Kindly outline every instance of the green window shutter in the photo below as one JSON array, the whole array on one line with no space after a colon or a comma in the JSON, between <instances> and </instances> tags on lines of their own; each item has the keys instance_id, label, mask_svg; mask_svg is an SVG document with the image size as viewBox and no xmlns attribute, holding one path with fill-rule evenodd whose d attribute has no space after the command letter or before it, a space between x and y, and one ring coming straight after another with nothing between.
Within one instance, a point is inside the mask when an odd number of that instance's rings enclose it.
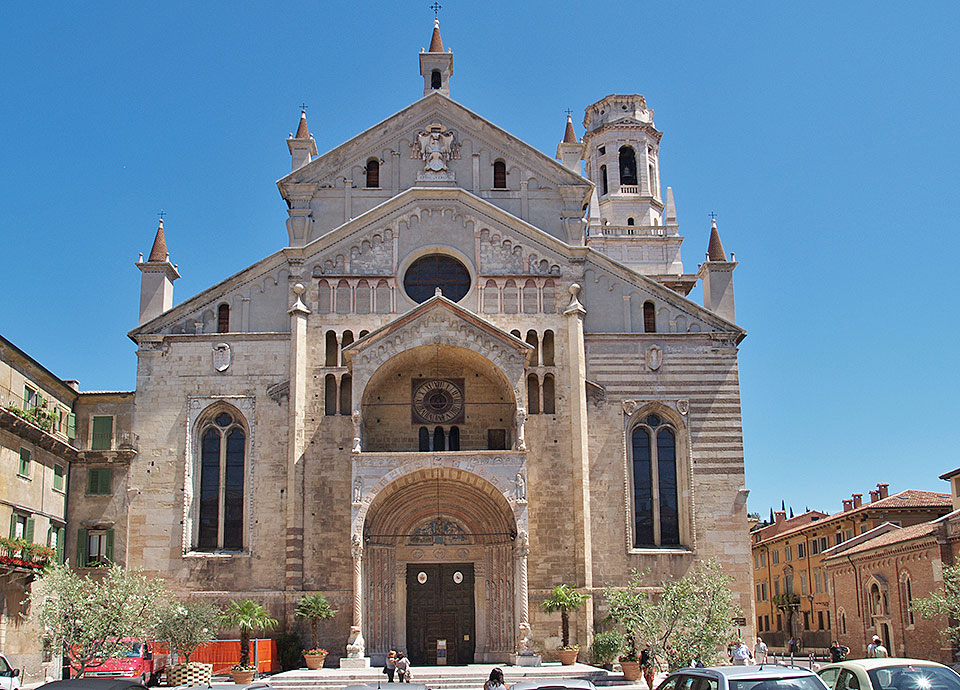
<instances>
[{"instance_id":1,"label":"green window shutter","mask_svg":"<svg viewBox=\"0 0 960 690\"><path fill-rule=\"evenodd\" d=\"M31 390L28 387L24 386L24 409L29 409L30 405Z\"/></svg>"},{"instance_id":2,"label":"green window shutter","mask_svg":"<svg viewBox=\"0 0 960 690\"><path fill-rule=\"evenodd\" d=\"M114 531L115 530L111 529L106 530L105 549L105 556L108 561L113 562L114 558Z\"/></svg>"},{"instance_id":3,"label":"green window shutter","mask_svg":"<svg viewBox=\"0 0 960 690\"><path fill-rule=\"evenodd\" d=\"M65 527L60 527L56 529L57 538L56 561L61 564L64 563L65 557Z\"/></svg>"},{"instance_id":4,"label":"green window shutter","mask_svg":"<svg viewBox=\"0 0 960 690\"><path fill-rule=\"evenodd\" d=\"M66 470L64 466L55 463L53 469L54 474L53 481L53 488L56 490L63 490L64 486L65 472Z\"/></svg>"},{"instance_id":5,"label":"green window shutter","mask_svg":"<svg viewBox=\"0 0 960 690\"><path fill-rule=\"evenodd\" d=\"M9 535L9 539L14 539L16 536L17 515L15 512L11 514L11 516Z\"/></svg>"},{"instance_id":6,"label":"green window shutter","mask_svg":"<svg viewBox=\"0 0 960 690\"><path fill-rule=\"evenodd\" d=\"M72 439L76 438L76 414L71 412L67 416L67 434L68 438Z\"/></svg>"},{"instance_id":7,"label":"green window shutter","mask_svg":"<svg viewBox=\"0 0 960 690\"><path fill-rule=\"evenodd\" d=\"M112 493L112 468L105 468L101 470L101 475L100 486L103 494L108 495Z\"/></svg>"},{"instance_id":8,"label":"green window shutter","mask_svg":"<svg viewBox=\"0 0 960 690\"><path fill-rule=\"evenodd\" d=\"M20 459L19 466L19 474L23 476L30 476L30 464L31 454L29 449L21 448L19 452Z\"/></svg>"},{"instance_id":9,"label":"green window shutter","mask_svg":"<svg viewBox=\"0 0 960 690\"><path fill-rule=\"evenodd\" d=\"M93 416L92 429L91 450L111 450L113 424L113 417L107 416Z\"/></svg>"},{"instance_id":10,"label":"green window shutter","mask_svg":"<svg viewBox=\"0 0 960 690\"><path fill-rule=\"evenodd\" d=\"M24 534L25 540L29 543L33 543L34 531L35 525L35 521L33 517L30 517L26 519Z\"/></svg>"},{"instance_id":11,"label":"green window shutter","mask_svg":"<svg viewBox=\"0 0 960 690\"><path fill-rule=\"evenodd\" d=\"M77 562L76 567L82 568L87 566L87 529L78 529L77 534Z\"/></svg>"},{"instance_id":12,"label":"green window shutter","mask_svg":"<svg viewBox=\"0 0 960 690\"><path fill-rule=\"evenodd\" d=\"M95 494L99 493L98 488L98 470L94 468L88 468L88 479L87 494Z\"/></svg>"}]
</instances>

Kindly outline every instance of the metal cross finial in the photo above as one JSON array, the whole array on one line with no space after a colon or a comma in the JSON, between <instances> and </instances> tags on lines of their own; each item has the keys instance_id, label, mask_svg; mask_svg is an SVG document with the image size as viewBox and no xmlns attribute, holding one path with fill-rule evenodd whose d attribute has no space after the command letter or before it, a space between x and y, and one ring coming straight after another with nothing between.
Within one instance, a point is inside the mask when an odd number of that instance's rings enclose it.
<instances>
[{"instance_id":1,"label":"metal cross finial","mask_svg":"<svg viewBox=\"0 0 960 690\"><path fill-rule=\"evenodd\" d=\"M435 1L430 7L435 13L435 17L439 18L438 17L439 10L442 9L442 5L439 3Z\"/></svg>"},{"instance_id":2,"label":"metal cross finial","mask_svg":"<svg viewBox=\"0 0 960 690\"><path fill-rule=\"evenodd\" d=\"M568 116L572 116L572 110L568 108L568 109L565 110L565 112Z\"/></svg>"},{"instance_id":3,"label":"metal cross finial","mask_svg":"<svg viewBox=\"0 0 960 690\"><path fill-rule=\"evenodd\" d=\"M166 213L165 211L161 209L158 213L158 215L161 221L162 221Z\"/></svg>"},{"instance_id":4,"label":"metal cross finial","mask_svg":"<svg viewBox=\"0 0 960 690\"><path fill-rule=\"evenodd\" d=\"M305 111L308 107L306 104L302 103L300 107L301 107L301 110L305 112Z\"/></svg>"},{"instance_id":5,"label":"metal cross finial","mask_svg":"<svg viewBox=\"0 0 960 690\"><path fill-rule=\"evenodd\" d=\"M717 218L717 214L715 212L711 211L708 215L712 220L715 220Z\"/></svg>"}]
</instances>

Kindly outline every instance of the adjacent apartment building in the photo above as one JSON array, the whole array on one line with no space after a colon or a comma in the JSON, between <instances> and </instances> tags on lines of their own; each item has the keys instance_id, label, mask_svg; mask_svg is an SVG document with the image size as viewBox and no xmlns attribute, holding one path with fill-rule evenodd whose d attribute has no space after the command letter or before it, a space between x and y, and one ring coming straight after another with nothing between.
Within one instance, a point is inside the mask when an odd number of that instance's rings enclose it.
<instances>
[{"instance_id":1,"label":"adjacent apartment building","mask_svg":"<svg viewBox=\"0 0 960 690\"><path fill-rule=\"evenodd\" d=\"M888 483L880 483L869 492L870 502L863 503L863 494L855 493L843 502L843 510L832 515L811 510L788 520L782 511L776 512L774 524L754 529L751 540L753 557L757 630L771 648L790 651L789 640L795 640L794 650L827 648L835 634L836 610L832 598L836 585L828 576L823 563L826 551L888 523L895 527L906 527L935 520L952 510L950 494L909 489L890 496Z\"/></svg>"},{"instance_id":2,"label":"adjacent apartment building","mask_svg":"<svg viewBox=\"0 0 960 690\"><path fill-rule=\"evenodd\" d=\"M123 543L125 504L128 498L125 469L136 452L136 439L127 431L132 428L132 393L118 392L80 393L78 382L59 378L11 342L0 335L0 525L9 525L5 535L0 532L0 650L15 668L23 669L25 684L60 674L58 655L42 645L25 603L41 570L52 561L88 566L104 560L123 560L114 556L115 542Z\"/></svg>"}]
</instances>

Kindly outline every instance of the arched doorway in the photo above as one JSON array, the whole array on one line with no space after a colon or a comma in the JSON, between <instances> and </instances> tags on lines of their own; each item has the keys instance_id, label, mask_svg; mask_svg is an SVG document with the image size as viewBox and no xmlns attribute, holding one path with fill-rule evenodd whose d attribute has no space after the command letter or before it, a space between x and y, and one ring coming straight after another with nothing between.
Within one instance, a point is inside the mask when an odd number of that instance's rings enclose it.
<instances>
[{"instance_id":1,"label":"arched doorway","mask_svg":"<svg viewBox=\"0 0 960 690\"><path fill-rule=\"evenodd\" d=\"M437 639L446 639L447 663L506 662L514 650L520 594L526 601L526 587L518 588L518 578L526 582L525 532L518 529L517 512L525 519L525 506L517 506L503 492L478 474L454 467L441 466L419 469L403 475L376 492L362 521L364 576L364 634L372 663L380 663L390 649L404 649L414 665L436 664Z\"/></svg>"}]
</instances>

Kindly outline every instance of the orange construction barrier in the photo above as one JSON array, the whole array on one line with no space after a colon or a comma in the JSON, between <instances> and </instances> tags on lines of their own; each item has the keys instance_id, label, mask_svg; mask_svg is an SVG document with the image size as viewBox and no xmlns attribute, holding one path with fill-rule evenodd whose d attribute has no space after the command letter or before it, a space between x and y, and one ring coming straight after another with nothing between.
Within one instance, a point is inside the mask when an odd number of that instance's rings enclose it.
<instances>
[{"instance_id":1,"label":"orange construction barrier","mask_svg":"<svg viewBox=\"0 0 960 690\"><path fill-rule=\"evenodd\" d=\"M191 661L213 664L213 674L227 674L240 661L240 642L237 638L233 640L216 640L200 647L191 655ZM277 648L276 641L268 639L250 640L250 663L255 664L259 673L269 673L281 670Z\"/></svg>"}]
</instances>

